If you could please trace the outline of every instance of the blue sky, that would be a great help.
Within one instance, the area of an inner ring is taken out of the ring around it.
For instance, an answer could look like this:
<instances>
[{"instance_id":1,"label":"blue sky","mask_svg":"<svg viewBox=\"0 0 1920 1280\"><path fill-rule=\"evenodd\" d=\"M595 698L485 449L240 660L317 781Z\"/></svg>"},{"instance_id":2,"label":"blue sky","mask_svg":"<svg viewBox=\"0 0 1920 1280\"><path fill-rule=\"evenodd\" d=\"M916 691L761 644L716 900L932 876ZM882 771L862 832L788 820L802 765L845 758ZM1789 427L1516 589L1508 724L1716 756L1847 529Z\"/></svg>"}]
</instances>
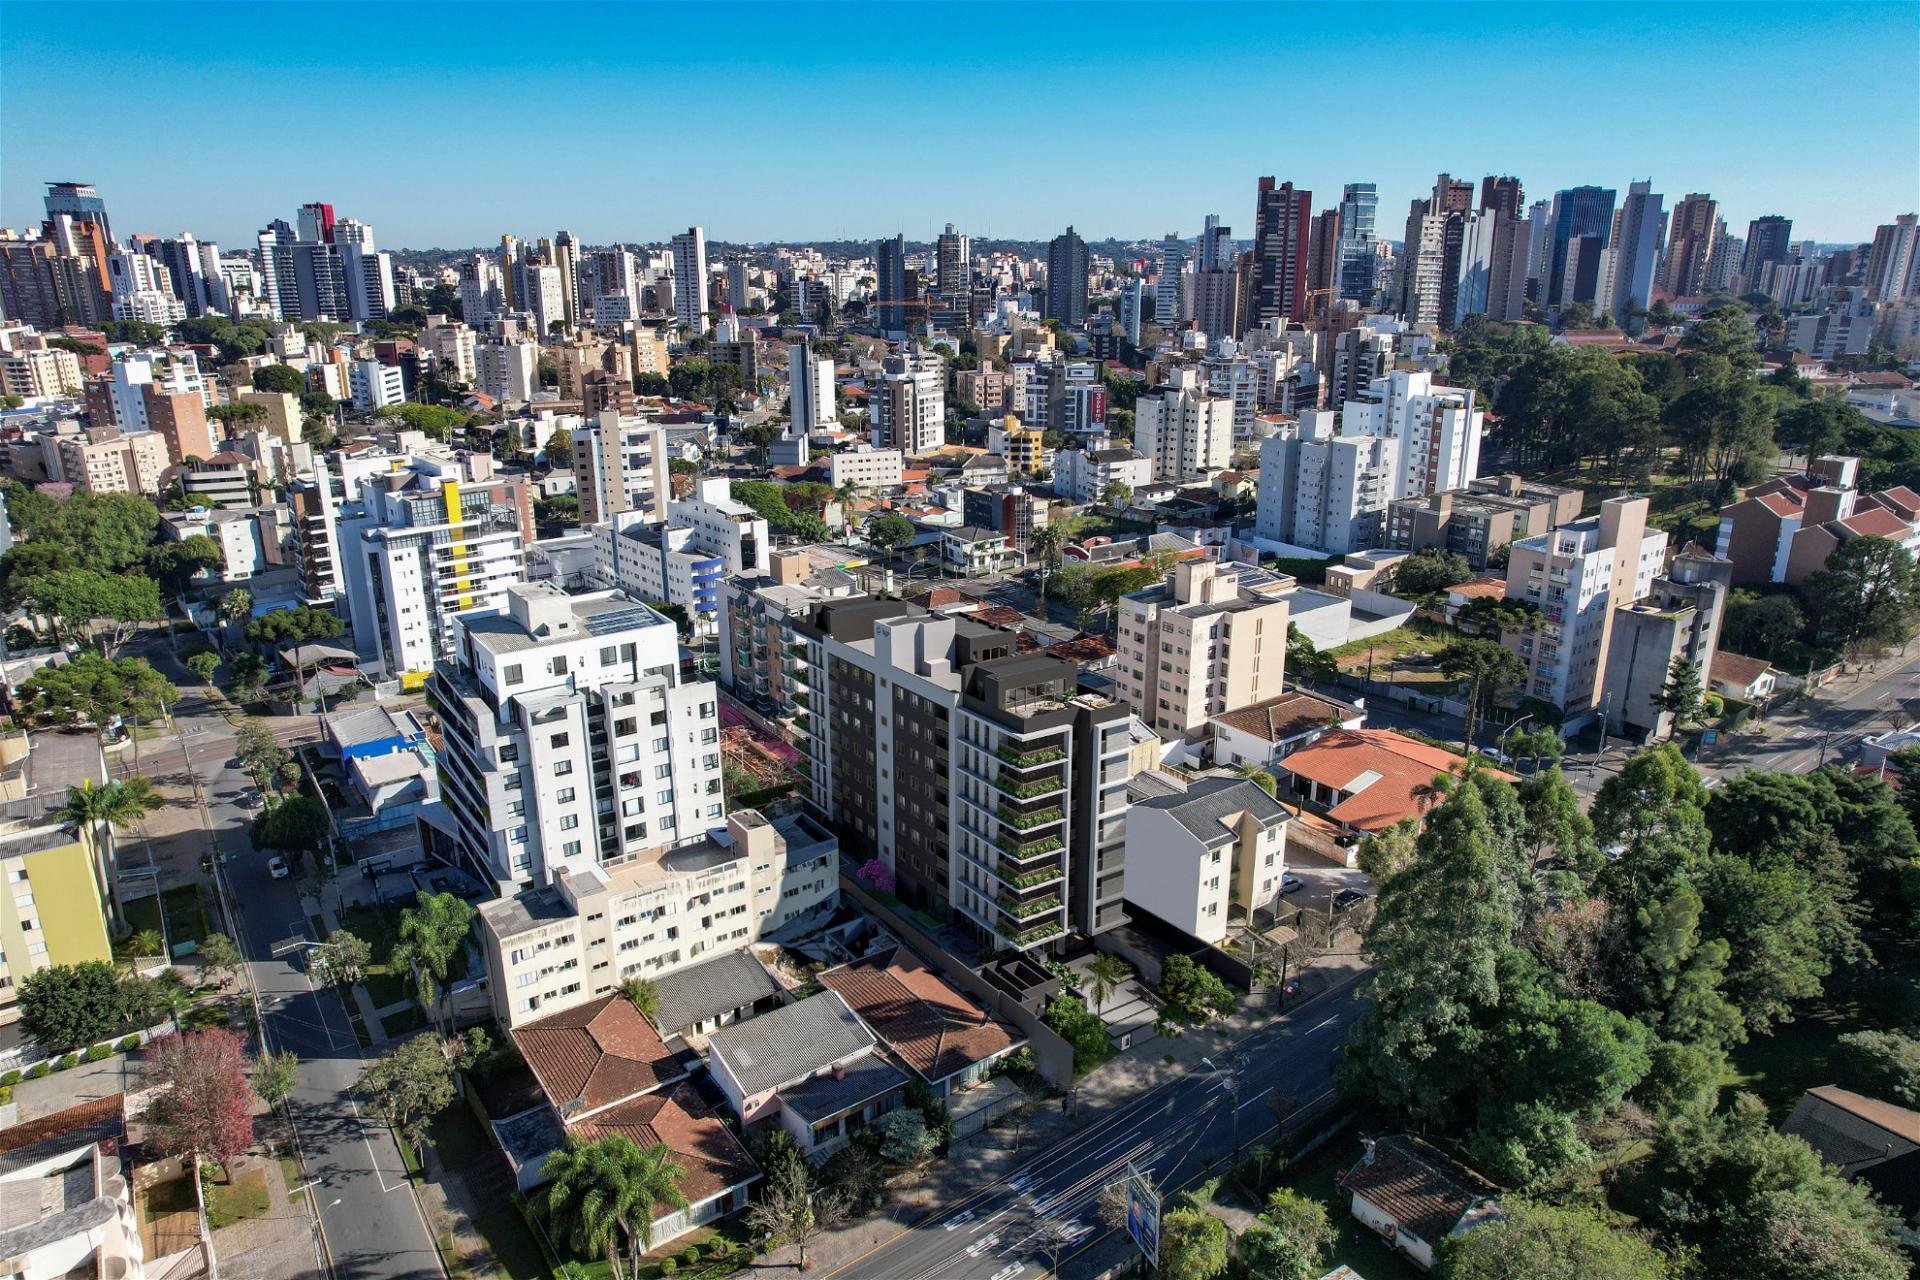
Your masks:
<instances>
[{"instance_id":1,"label":"blue sky","mask_svg":"<svg viewBox=\"0 0 1920 1280\"><path fill-rule=\"evenodd\" d=\"M971 234L1044 238L1071 221L1088 237L1193 234L1210 211L1246 235L1259 174L1312 188L1318 210L1349 180L1379 184L1382 235L1398 239L1407 204L1436 174L1516 173L1532 199L1584 181L1619 188L1648 175L1669 206L1689 190L1714 193L1736 235L1763 212L1792 216L1796 236L1853 241L1920 202L1920 9L1914 5L1718 4L955 5L661 4L6 4L0 16L0 226L37 224L44 180L94 181L120 234L193 232L235 246L312 198L373 224L382 247L462 246L568 228L588 242L660 239L697 221L717 240L928 235L949 219Z\"/></svg>"}]
</instances>

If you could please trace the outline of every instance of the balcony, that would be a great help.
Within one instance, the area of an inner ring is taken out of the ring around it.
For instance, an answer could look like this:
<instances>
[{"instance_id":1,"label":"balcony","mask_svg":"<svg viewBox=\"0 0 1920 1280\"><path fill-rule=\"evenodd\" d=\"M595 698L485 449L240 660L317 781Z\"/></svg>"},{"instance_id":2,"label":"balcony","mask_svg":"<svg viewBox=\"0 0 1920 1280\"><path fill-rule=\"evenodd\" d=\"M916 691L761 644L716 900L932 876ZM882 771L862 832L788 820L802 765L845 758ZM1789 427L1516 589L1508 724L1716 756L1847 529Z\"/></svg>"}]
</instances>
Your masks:
<instances>
[{"instance_id":1,"label":"balcony","mask_svg":"<svg viewBox=\"0 0 1920 1280\"><path fill-rule=\"evenodd\" d=\"M1023 920L1060 908L1061 902L1058 896L1051 894L1043 898L1032 902L1022 902L1010 896L1000 895L996 900L1001 909L1015 918Z\"/></svg>"},{"instance_id":2,"label":"balcony","mask_svg":"<svg viewBox=\"0 0 1920 1280\"><path fill-rule=\"evenodd\" d=\"M995 808L996 816L1004 823L1018 830L1029 830L1062 821L1064 816L1062 810L1056 806L1024 814L1006 805L1002 805Z\"/></svg>"},{"instance_id":3,"label":"balcony","mask_svg":"<svg viewBox=\"0 0 1920 1280\"><path fill-rule=\"evenodd\" d=\"M1000 760L1013 767L1021 770L1033 768L1064 759L1065 751L1058 748L1047 748L1023 753L1012 748L1004 746L997 749L996 754Z\"/></svg>"}]
</instances>

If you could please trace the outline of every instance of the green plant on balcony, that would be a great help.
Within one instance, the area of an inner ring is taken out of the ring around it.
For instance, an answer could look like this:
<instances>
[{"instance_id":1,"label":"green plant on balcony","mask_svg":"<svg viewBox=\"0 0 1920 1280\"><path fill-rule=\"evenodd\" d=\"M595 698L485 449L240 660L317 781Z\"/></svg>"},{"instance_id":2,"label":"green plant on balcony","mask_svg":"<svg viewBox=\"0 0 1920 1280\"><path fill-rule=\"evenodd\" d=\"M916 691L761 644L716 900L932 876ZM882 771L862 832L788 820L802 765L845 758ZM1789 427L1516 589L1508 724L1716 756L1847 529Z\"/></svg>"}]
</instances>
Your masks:
<instances>
[{"instance_id":1,"label":"green plant on balcony","mask_svg":"<svg viewBox=\"0 0 1920 1280\"><path fill-rule=\"evenodd\" d=\"M1047 748L1031 752L1022 753L1012 748L1003 746L997 749L996 754L1001 760L1017 768L1028 768L1064 759L1064 751L1057 748Z\"/></svg>"},{"instance_id":2,"label":"green plant on balcony","mask_svg":"<svg viewBox=\"0 0 1920 1280\"><path fill-rule=\"evenodd\" d=\"M1062 790L1062 784L1058 778L1026 783L1016 783L1003 778L999 780L995 784L1001 792L1022 800L1035 798Z\"/></svg>"},{"instance_id":3,"label":"green plant on balcony","mask_svg":"<svg viewBox=\"0 0 1920 1280\"><path fill-rule=\"evenodd\" d=\"M1002 851L1021 859L1034 857L1060 849L1064 844L1058 836L1047 836L1034 841L1022 843L1007 835L1003 835L997 838L996 843Z\"/></svg>"},{"instance_id":4,"label":"green plant on balcony","mask_svg":"<svg viewBox=\"0 0 1920 1280\"><path fill-rule=\"evenodd\" d=\"M1024 919L1049 911L1057 909L1060 905L1060 899L1053 894L1029 903L1023 903L1009 896L1001 896L996 900L1003 909L1017 918Z\"/></svg>"},{"instance_id":5,"label":"green plant on balcony","mask_svg":"<svg viewBox=\"0 0 1920 1280\"><path fill-rule=\"evenodd\" d=\"M1019 830L1026 830L1058 821L1063 817L1060 807L1052 807L1029 814L1022 814L1007 806L1001 806L996 809L996 813L1000 820Z\"/></svg>"}]
</instances>

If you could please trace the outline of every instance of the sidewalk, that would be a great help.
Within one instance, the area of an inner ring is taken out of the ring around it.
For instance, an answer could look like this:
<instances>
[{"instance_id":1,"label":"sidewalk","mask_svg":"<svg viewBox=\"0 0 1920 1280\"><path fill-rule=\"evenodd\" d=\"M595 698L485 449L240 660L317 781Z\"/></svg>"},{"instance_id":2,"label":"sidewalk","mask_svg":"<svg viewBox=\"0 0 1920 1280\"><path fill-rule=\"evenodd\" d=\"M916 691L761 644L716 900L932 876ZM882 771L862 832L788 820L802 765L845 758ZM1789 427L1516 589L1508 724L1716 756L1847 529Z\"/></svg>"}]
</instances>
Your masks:
<instances>
[{"instance_id":1,"label":"sidewalk","mask_svg":"<svg viewBox=\"0 0 1920 1280\"><path fill-rule=\"evenodd\" d=\"M1022 1130L1005 1120L953 1149L945 1159L930 1166L918 1182L891 1188L885 1206L875 1214L820 1234L809 1246L807 1274L828 1274L887 1244L916 1225L1008 1175L1063 1140L1158 1087L1204 1068L1199 1061L1272 1022L1280 1013L1270 994L1248 1000L1233 1017L1206 1029L1190 1029L1177 1039L1155 1038L1116 1057L1077 1081L1068 1099L1044 1101L1034 1108ZM1301 976L1303 994L1288 1002L1287 1013L1360 972L1363 966L1357 954L1333 954ZM755 1263L755 1276L802 1276L796 1250L785 1247L770 1252Z\"/></svg>"}]
</instances>

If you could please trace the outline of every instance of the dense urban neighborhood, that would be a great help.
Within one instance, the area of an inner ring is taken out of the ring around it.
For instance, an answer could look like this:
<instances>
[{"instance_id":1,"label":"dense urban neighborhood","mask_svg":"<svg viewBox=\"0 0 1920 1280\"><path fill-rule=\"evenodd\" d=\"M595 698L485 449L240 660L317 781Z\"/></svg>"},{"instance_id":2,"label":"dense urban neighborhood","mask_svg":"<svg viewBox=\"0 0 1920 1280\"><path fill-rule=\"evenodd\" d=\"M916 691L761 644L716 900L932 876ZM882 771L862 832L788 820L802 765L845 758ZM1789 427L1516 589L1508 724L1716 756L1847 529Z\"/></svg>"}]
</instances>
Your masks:
<instances>
[{"instance_id":1,"label":"dense urban neighborhood","mask_svg":"<svg viewBox=\"0 0 1920 1280\"><path fill-rule=\"evenodd\" d=\"M1856 240L1797 238L1789 173L1773 213L1650 179L1537 191L1516 176L1439 173L1403 213L1360 180L1316 193L1280 175L1235 178L1256 201L1134 239L988 237L952 223L927 238L723 241L701 226L610 244L522 226L471 248L387 249L353 203L229 189L257 234L240 244L130 224L111 185L46 180L41 221L0 234L0 1277L627 1280L817 1275L857 1280L1406 1280L1900 1280L1920 1248L1920 218L1863 207Z\"/></svg>"}]
</instances>

